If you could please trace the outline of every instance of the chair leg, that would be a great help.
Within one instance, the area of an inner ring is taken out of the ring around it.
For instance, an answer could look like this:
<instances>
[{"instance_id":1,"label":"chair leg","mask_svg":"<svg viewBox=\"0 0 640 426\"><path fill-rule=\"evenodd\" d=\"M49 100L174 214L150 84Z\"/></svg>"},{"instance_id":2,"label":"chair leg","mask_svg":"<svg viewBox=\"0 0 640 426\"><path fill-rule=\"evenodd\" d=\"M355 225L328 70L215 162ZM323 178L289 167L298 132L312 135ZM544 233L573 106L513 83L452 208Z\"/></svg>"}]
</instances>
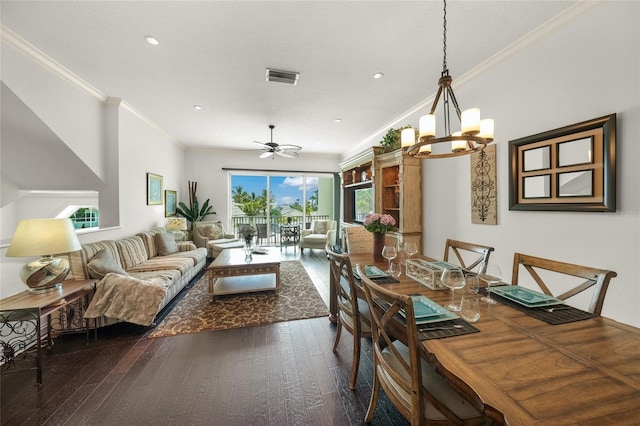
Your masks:
<instances>
[{"instance_id":1,"label":"chair leg","mask_svg":"<svg viewBox=\"0 0 640 426\"><path fill-rule=\"evenodd\" d=\"M336 335L334 341L333 350L334 354L337 350L337 348L341 336L342 326L340 319L338 318L337 324Z\"/></svg>"},{"instance_id":2,"label":"chair leg","mask_svg":"<svg viewBox=\"0 0 640 426\"><path fill-rule=\"evenodd\" d=\"M373 373L374 371L373 386L369 406L366 413L365 418L365 423L370 423L374 415L378 400L380 388L380 385L378 377L377 368L375 360L374 359Z\"/></svg>"},{"instance_id":3,"label":"chair leg","mask_svg":"<svg viewBox=\"0 0 640 426\"><path fill-rule=\"evenodd\" d=\"M352 365L352 369L349 387L353 391L356 387L356 382L358 373L360 357L360 351L361 341L360 337L354 335L354 341L353 345L354 345Z\"/></svg>"}]
</instances>

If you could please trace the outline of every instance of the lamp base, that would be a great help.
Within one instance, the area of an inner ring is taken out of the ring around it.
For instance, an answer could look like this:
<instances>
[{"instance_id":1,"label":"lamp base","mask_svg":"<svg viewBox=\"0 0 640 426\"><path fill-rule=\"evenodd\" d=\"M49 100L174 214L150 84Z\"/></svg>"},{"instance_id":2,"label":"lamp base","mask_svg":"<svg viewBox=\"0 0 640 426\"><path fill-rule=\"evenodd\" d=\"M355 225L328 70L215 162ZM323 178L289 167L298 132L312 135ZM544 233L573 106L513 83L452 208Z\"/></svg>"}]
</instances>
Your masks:
<instances>
[{"instance_id":1,"label":"lamp base","mask_svg":"<svg viewBox=\"0 0 640 426\"><path fill-rule=\"evenodd\" d=\"M62 288L62 283L58 283L51 286L45 287L34 288L30 288L27 290L31 293L36 294L40 294L52 292L61 290Z\"/></svg>"},{"instance_id":2,"label":"lamp base","mask_svg":"<svg viewBox=\"0 0 640 426\"><path fill-rule=\"evenodd\" d=\"M69 262L63 258L55 258L51 256L45 256L23 266L20 275L23 282L29 287L29 291L39 293L59 290L63 287L61 283L66 277L70 270Z\"/></svg>"}]
</instances>

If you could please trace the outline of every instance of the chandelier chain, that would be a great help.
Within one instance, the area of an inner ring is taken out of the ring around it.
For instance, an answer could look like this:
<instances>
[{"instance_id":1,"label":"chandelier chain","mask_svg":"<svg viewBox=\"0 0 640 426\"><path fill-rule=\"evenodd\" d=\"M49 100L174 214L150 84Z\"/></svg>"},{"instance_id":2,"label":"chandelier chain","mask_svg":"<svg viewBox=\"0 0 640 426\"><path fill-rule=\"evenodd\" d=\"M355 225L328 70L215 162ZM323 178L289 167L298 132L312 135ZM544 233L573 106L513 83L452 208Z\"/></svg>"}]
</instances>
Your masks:
<instances>
[{"instance_id":1,"label":"chandelier chain","mask_svg":"<svg viewBox=\"0 0 640 426\"><path fill-rule=\"evenodd\" d=\"M447 30L446 25L447 27L447 22L446 15L447 17L446 8L446 0L444 0L444 7L443 28L443 75L447 70L448 72L447 61Z\"/></svg>"}]
</instances>

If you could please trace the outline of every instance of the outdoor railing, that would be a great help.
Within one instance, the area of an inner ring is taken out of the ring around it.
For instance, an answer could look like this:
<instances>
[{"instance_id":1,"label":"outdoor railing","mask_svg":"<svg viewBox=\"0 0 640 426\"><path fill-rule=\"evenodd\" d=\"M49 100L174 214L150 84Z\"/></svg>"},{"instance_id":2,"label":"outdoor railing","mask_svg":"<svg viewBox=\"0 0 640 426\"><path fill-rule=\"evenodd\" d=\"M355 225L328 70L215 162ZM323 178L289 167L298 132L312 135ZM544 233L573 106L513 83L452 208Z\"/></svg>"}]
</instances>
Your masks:
<instances>
[{"instance_id":1,"label":"outdoor railing","mask_svg":"<svg viewBox=\"0 0 640 426\"><path fill-rule=\"evenodd\" d=\"M280 225L299 225L301 230L306 229L310 227L311 221L316 220L328 220L330 219L329 215L307 215L306 217L296 216L271 216L267 222L267 216L232 216L232 232L237 236L241 225L249 224L253 225L264 224L268 224L270 225L266 228L270 230L269 234L273 236L280 233ZM306 219L306 223L303 223L303 219Z\"/></svg>"}]
</instances>

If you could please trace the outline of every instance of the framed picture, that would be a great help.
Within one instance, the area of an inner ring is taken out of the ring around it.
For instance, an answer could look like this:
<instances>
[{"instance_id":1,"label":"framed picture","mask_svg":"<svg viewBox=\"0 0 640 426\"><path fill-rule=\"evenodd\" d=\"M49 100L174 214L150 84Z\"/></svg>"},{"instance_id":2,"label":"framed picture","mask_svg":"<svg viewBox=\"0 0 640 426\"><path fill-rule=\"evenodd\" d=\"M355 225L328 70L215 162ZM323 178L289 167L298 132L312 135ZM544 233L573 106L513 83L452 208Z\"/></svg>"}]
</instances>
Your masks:
<instances>
[{"instance_id":1,"label":"framed picture","mask_svg":"<svg viewBox=\"0 0 640 426\"><path fill-rule=\"evenodd\" d=\"M164 190L165 202L165 217L171 217L176 216L177 195L177 191L171 190Z\"/></svg>"},{"instance_id":2,"label":"framed picture","mask_svg":"<svg viewBox=\"0 0 640 426\"><path fill-rule=\"evenodd\" d=\"M610 212L616 211L616 113L516 140L509 141L510 165L509 196L510 210L571 211Z\"/></svg>"},{"instance_id":3,"label":"framed picture","mask_svg":"<svg viewBox=\"0 0 640 426\"><path fill-rule=\"evenodd\" d=\"M163 177L152 173L147 173L147 205L163 205Z\"/></svg>"}]
</instances>

